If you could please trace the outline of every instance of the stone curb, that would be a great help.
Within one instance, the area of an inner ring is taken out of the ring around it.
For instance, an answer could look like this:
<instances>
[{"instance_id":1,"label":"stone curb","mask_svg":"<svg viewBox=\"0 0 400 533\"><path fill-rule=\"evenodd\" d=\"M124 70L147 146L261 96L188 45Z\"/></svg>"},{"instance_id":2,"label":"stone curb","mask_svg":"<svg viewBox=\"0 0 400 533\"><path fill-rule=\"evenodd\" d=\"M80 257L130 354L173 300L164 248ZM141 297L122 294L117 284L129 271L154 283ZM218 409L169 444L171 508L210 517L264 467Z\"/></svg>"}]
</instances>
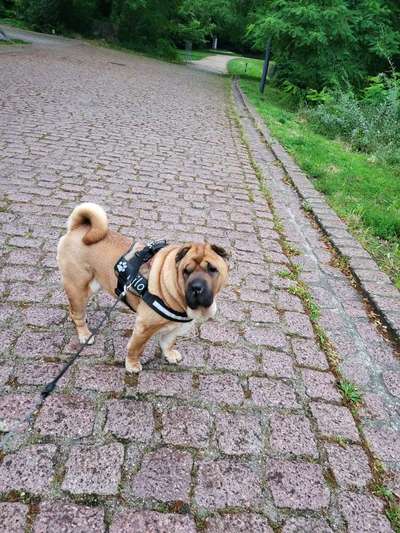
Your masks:
<instances>
[{"instance_id":1,"label":"stone curb","mask_svg":"<svg viewBox=\"0 0 400 533\"><path fill-rule=\"evenodd\" d=\"M352 235L348 230L347 226L329 206L326 201L323 194L316 190L311 181L295 162L279 142L274 139L264 122L249 102L239 85L238 80L233 80L233 87L239 94L250 116L276 158L281 164L297 193L302 200L306 201L317 223L332 245L339 254L348 259L350 270L365 295L397 340L400 340L400 293L393 284L389 277L383 272L369 254Z\"/></svg>"}]
</instances>

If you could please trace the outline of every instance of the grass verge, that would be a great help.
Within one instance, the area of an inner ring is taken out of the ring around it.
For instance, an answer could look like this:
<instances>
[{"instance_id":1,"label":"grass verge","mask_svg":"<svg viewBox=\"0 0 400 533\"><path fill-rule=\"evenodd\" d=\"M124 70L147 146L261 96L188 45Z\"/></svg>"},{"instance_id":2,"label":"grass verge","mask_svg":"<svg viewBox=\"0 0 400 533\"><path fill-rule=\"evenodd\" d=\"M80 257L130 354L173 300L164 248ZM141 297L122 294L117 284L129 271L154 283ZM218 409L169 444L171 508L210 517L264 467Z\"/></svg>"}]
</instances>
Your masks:
<instances>
[{"instance_id":1,"label":"grass verge","mask_svg":"<svg viewBox=\"0 0 400 533\"><path fill-rule=\"evenodd\" d=\"M0 41L0 46L3 45L7 45L24 44L30 44L26 41L25 41L18 39L12 39L8 41Z\"/></svg>"},{"instance_id":2,"label":"grass verge","mask_svg":"<svg viewBox=\"0 0 400 533\"><path fill-rule=\"evenodd\" d=\"M317 189L325 194L330 205L348 224L350 230L400 289L400 240L394 229L400 222L400 168L373 162L366 155L353 152L342 142L328 139L321 135L315 133L299 111L288 95L268 86L264 95L260 95L257 81L245 78L241 82L241 87L267 124L271 132L295 158L300 167L308 174ZM232 60L228 65L229 73L234 73Z\"/></svg>"}]
</instances>

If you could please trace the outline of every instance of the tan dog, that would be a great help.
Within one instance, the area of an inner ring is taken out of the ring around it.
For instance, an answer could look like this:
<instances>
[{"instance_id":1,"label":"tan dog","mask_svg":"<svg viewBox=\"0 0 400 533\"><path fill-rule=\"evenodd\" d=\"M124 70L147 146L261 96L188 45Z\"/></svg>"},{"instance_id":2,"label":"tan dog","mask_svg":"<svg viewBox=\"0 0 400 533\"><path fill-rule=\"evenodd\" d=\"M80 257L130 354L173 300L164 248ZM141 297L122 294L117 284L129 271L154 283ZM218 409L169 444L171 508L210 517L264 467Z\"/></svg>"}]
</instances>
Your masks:
<instances>
[{"instance_id":1,"label":"tan dog","mask_svg":"<svg viewBox=\"0 0 400 533\"><path fill-rule=\"evenodd\" d=\"M69 301L70 316L76 326L80 342L84 344L91 335L86 322L86 306L89 298L100 286L114 296L117 280L114 270L114 265L122 255L126 253L132 244L131 239L108 229L107 215L100 206L90 203L84 203L75 208L68 220L67 234L59 240L57 258L63 281L64 288ZM157 252L152 261L147 274L149 291L159 297L171 308L179 312L185 312L191 318L202 321L212 318L216 312L215 297L226 283L228 274L227 253L217 245L189 243L184 246L176 244L169 245ZM158 314L140 298L128 292L127 297L128 303L138 312L132 336L128 344L128 353L125 366L128 372L137 372L141 370L140 358L147 340L156 333L160 333L160 344L163 354L170 363L179 362L182 358L178 351L173 348L177 336L184 334L190 330L192 322L179 323L168 320ZM138 249L144 245L138 244Z\"/></svg>"}]
</instances>

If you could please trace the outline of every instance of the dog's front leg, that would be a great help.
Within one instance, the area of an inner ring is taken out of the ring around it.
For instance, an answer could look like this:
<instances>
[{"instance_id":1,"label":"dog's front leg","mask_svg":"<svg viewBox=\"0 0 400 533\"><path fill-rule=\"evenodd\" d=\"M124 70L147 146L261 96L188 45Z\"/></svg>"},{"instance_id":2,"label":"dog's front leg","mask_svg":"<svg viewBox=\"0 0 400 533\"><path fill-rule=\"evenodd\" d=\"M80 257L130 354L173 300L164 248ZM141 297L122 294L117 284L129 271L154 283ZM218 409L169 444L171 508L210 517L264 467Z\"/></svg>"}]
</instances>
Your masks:
<instances>
[{"instance_id":1,"label":"dog's front leg","mask_svg":"<svg viewBox=\"0 0 400 533\"><path fill-rule=\"evenodd\" d=\"M125 363L126 371L132 373L137 373L141 371L142 367L140 362L140 358L143 352L145 345L152 335L153 335L160 329L161 325L150 325L143 323L140 319L138 315L132 335L128 344L128 352Z\"/></svg>"},{"instance_id":2,"label":"dog's front leg","mask_svg":"<svg viewBox=\"0 0 400 533\"><path fill-rule=\"evenodd\" d=\"M182 356L178 350L174 349L174 345L178 336L186 335L192 328L192 324L190 323L177 324L175 327L166 329L166 330L161 332L160 337L160 345L163 354L166 359L169 363L177 363L182 360Z\"/></svg>"}]
</instances>

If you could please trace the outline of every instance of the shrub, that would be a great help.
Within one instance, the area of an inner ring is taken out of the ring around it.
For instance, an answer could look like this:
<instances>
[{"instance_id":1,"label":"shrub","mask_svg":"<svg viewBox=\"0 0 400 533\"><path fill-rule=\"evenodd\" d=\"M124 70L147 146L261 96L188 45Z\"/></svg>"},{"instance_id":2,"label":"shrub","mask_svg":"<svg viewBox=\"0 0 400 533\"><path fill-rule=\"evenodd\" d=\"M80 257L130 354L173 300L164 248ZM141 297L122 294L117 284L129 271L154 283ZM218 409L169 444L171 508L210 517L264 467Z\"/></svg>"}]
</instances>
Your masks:
<instances>
[{"instance_id":1,"label":"shrub","mask_svg":"<svg viewBox=\"0 0 400 533\"><path fill-rule=\"evenodd\" d=\"M370 79L370 83L359 98L351 91L338 91L317 106L306 111L306 116L315 130L331 138L339 138L349 143L353 149L371 154L376 158L391 164L396 164L400 162L400 83L397 75L387 76L382 74Z\"/></svg>"}]
</instances>

